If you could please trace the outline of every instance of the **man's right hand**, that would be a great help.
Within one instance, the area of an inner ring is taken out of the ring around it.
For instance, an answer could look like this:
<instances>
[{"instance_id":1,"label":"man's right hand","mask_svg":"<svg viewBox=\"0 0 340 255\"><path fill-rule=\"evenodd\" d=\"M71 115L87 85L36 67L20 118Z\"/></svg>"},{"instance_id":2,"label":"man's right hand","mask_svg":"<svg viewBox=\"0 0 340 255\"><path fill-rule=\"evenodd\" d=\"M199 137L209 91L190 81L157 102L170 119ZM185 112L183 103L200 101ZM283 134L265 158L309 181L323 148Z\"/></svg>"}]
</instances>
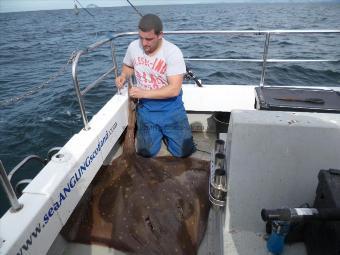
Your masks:
<instances>
[{"instance_id":1,"label":"man's right hand","mask_svg":"<svg viewBox=\"0 0 340 255\"><path fill-rule=\"evenodd\" d=\"M117 88L120 88L118 89L122 88L126 80L125 74L124 76L123 74L119 76L115 79L115 81Z\"/></svg>"}]
</instances>

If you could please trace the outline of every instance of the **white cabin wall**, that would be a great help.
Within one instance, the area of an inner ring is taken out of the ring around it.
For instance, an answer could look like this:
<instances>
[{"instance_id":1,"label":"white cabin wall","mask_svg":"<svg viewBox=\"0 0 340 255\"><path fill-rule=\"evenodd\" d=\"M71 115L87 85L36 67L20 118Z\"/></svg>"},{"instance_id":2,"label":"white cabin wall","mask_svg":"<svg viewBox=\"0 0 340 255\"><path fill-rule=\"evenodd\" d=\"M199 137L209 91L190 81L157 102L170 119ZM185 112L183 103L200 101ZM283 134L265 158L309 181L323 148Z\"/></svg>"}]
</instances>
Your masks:
<instances>
[{"instance_id":1,"label":"white cabin wall","mask_svg":"<svg viewBox=\"0 0 340 255\"><path fill-rule=\"evenodd\" d=\"M306 202L313 204L316 188L318 182L317 175L320 169L340 168L340 115L336 114L280 112L268 111L233 111L229 128L230 146L228 167L229 179L228 207L230 218L229 228L252 231L256 232L264 228L264 223L261 219L260 214L261 208L296 207Z\"/></svg>"}]
</instances>

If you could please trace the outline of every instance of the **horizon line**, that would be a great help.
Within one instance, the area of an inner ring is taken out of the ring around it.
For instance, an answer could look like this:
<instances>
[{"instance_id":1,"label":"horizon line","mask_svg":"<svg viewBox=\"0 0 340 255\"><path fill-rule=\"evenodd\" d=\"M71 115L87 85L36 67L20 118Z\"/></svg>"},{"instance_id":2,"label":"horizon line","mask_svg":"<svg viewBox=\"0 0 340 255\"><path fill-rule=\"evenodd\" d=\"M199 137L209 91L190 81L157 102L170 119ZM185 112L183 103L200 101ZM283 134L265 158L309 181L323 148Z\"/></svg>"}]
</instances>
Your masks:
<instances>
[{"instance_id":1,"label":"horizon line","mask_svg":"<svg viewBox=\"0 0 340 255\"><path fill-rule=\"evenodd\" d=\"M170 5L168 6L179 5L190 5L225 4L257 4L261 3L266 4L286 3L291 4L301 4L306 3L304 4L323 3L340 3L340 0L254 0L248 0L243 1L235 0L231 2L216 1L208 3L207 2L189 3L169 3L149 4L145 4L135 5L140 7L149 6L165 6ZM2 11L3 8L0 9L0 13L12 13L25 12L46 11L69 10L71 10L75 8L73 7L71 8L60 8L44 9L46 8L33 10L9 11ZM88 4L85 8L93 9L98 8L111 8L128 7L131 5L127 4L107 6L99 6L96 4ZM84 8L80 8L78 9L82 9Z\"/></svg>"}]
</instances>

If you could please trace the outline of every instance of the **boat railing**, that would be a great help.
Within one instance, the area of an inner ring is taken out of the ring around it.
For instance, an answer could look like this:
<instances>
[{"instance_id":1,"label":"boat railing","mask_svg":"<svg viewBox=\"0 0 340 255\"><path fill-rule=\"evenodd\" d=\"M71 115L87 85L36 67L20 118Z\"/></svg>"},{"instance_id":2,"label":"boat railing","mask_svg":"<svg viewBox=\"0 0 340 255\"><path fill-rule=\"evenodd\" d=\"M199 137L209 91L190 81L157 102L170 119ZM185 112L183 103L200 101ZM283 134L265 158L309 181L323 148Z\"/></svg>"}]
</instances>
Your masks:
<instances>
[{"instance_id":1,"label":"boat railing","mask_svg":"<svg viewBox=\"0 0 340 255\"><path fill-rule=\"evenodd\" d=\"M112 37L102 40L91 45L84 50L81 50L77 52L72 65L72 71L73 81L78 101L85 130L89 130L90 129L87 116L85 111L85 107L83 97L86 93L95 87L112 72L114 72L114 76L118 77L118 67L116 59L116 55L114 41L120 37L133 36L137 36L139 32L128 32L116 34ZM270 39L273 35L292 34L340 34L340 30L260 30L190 30L188 31L165 31L164 34L169 35L245 35L264 36L264 42L262 58L258 59L246 58L185 58L185 61L209 61L220 62L224 61L247 62L257 62L262 63L262 69L260 79L259 86L263 87L265 83L266 69L267 63L272 62L278 63L293 62L340 62L340 59L268 59L268 52L270 44ZM87 54L92 51L109 43L111 46L111 53L113 66L93 82L85 87L82 91L79 84L77 68L80 57Z\"/></svg>"},{"instance_id":2,"label":"boat railing","mask_svg":"<svg viewBox=\"0 0 340 255\"><path fill-rule=\"evenodd\" d=\"M15 212L20 210L23 206L23 205L19 203L16 195L11 184L1 160L0 161L0 177L1 183L10 202L11 206L11 212Z\"/></svg>"}]
</instances>

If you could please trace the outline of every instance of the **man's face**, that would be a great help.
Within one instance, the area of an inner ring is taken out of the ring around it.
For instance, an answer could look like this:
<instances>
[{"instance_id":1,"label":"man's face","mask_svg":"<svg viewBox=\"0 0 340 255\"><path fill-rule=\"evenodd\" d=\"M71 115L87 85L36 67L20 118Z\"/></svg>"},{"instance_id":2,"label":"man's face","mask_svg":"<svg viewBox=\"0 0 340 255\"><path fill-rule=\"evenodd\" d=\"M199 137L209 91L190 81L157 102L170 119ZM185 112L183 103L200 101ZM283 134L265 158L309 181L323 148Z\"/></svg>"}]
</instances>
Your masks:
<instances>
[{"instance_id":1,"label":"man's face","mask_svg":"<svg viewBox=\"0 0 340 255\"><path fill-rule=\"evenodd\" d=\"M154 30L152 30L148 32L144 32L140 30L139 31L139 35L141 43L146 54L150 54L154 52L158 47L161 41L163 35L162 31L159 35L155 34Z\"/></svg>"}]
</instances>

